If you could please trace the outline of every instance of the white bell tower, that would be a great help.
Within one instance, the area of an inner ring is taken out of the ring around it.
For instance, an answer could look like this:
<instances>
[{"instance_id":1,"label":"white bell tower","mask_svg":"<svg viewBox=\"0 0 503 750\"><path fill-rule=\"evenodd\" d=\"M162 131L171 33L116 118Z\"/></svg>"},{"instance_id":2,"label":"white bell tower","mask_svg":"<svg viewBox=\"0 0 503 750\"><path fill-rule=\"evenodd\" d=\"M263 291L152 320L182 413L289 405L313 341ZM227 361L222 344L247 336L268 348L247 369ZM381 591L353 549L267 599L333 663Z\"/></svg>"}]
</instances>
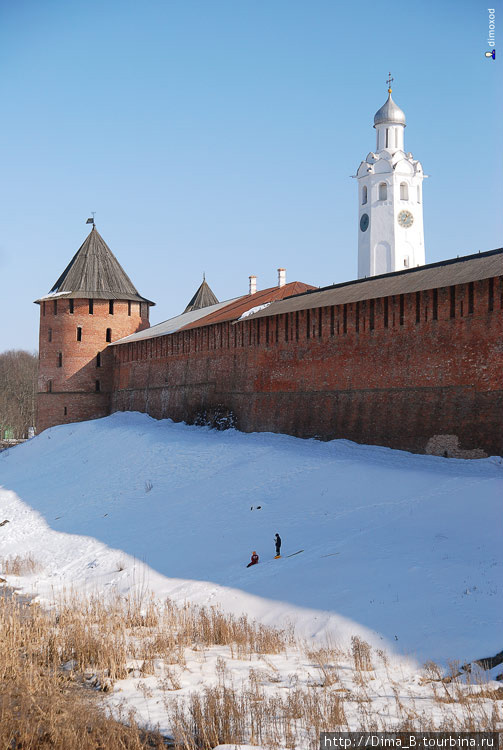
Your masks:
<instances>
[{"instance_id":1,"label":"white bell tower","mask_svg":"<svg viewBox=\"0 0 503 750\"><path fill-rule=\"evenodd\" d=\"M358 277L362 278L407 269L425 264L422 200L422 182L424 176L421 163L413 158L412 154L404 152L405 113L392 101L391 73L388 82L388 99L375 115L374 122L377 137L376 152L370 152L360 165L356 175L358 182Z\"/></svg>"}]
</instances>

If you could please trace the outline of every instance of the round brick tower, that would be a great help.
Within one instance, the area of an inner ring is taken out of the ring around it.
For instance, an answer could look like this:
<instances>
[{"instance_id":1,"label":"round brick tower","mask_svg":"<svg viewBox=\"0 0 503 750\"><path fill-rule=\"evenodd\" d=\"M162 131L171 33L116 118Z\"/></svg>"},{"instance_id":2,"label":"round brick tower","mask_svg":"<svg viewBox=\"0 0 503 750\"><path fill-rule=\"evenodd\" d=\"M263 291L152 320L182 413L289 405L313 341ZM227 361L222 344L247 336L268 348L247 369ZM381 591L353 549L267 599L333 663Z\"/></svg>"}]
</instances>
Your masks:
<instances>
[{"instance_id":1,"label":"round brick tower","mask_svg":"<svg viewBox=\"0 0 503 750\"><path fill-rule=\"evenodd\" d=\"M113 355L107 348L109 343L149 327L149 307L154 303L140 296L133 284L93 224L91 232L47 295L36 301L40 306L39 365L37 408L37 433L53 425L102 417L109 414L109 404L112 381Z\"/></svg>"}]
</instances>

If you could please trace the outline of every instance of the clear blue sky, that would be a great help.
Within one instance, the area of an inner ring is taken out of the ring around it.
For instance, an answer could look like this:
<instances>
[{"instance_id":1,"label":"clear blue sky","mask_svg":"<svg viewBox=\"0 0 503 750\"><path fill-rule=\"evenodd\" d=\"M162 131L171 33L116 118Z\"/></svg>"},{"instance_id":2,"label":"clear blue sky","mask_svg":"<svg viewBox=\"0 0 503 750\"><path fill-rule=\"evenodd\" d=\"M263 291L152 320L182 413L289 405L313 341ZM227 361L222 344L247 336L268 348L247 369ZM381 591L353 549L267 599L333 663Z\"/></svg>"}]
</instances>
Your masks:
<instances>
[{"instance_id":1,"label":"clear blue sky","mask_svg":"<svg viewBox=\"0 0 503 750\"><path fill-rule=\"evenodd\" d=\"M503 16L501 3L496 6L496 62L485 58L488 23L487 3L471 0L343 3L333 0L51 0L0 0L0 50L3 111L0 138L0 279L3 309L0 349L38 347L38 307L31 302L49 290L87 234L86 218L95 210L97 227L141 293L156 302L151 321L158 322L181 312L201 281L203 271L219 300L247 292L249 274L257 274L259 289L276 284L276 267L287 267L287 279L324 285L357 277L357 202L354 175L361 160L375 147L374 113L385 101L388 70L394 75L393 97L407 115L406 144L430 176L424 187L425 240L427 263L501 246L503 230L501 60L503 56Z\"/></svg>"}]
</instances>

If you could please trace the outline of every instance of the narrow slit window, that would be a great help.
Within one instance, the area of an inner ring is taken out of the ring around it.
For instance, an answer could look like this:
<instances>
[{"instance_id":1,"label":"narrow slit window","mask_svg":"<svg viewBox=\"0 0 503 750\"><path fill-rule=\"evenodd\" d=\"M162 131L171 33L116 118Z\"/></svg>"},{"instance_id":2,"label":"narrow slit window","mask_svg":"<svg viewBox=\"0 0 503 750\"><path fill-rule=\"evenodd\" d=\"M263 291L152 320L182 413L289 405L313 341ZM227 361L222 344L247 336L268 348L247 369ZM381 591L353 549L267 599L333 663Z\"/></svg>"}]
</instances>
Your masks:
<instances>
[{"instance_id":1,"label":"narrow slit window","mask_svg":"<svg viewBox=\"0 0 503 750\"><path fill-rule=\"evenodd\" d=\"M432 298L432 319L434 320L438 320L438 290L434 288ZM427 320L427 307L425 310L425 320Z\"/></svg>"},{"instance_id":2,"label":"narrow slit window","mask_svg":"<svg viewBox=\"0 0 503 750\"><path fill-rule=\"evenodd\" d=\"M99 352L97 353L96 362L96 367L99 368L101 367L101 353Z\"/></svg>"},{"instance_id":3,"label":"narrow slit window","mask_svg":"<svg viewBox=\"0 0 503 750\"><path fill-rule=\"evenodd\" d=\"M131 316L131 301L128 301L128 316Z\"/></svg>"},{"instance_id":4,"label":"narrow slit window","mask_svg":"<svg viewBox=\"0 0 503 750\"><path fill-rule=\"evenodd\" d=\"M48 341L51 342L52 340L52 328L49 328L48 331Z\"/></svg>"},{"instance_id":5,"label":"narrow slit window","mask_svg":"<svg viewBox=\"0 0 503 750\"><path fill-rule=\"evenodd\" d=\"M399 303L399 307L400 311L399 320L401 326L404 325L404 296L402 293L400 296Z\"/></svg>"},{"instance_id":6,"label":"narrow slit window","mask_svg":"<svg viewBox=\"0 0 503 750\"><path fill-rule=\"evenodd\" d=\"M287 342L289 338L289 313L285 314L285 341Z\"/></svg>"},{"instance_id":7,"label":"narrow slit window","mask_svg":"<svg viewBox=\"0 0 503 750\"><path fill-rule=\"evenodd\" d=\"M335 310L334 306L331 306L330 311L330 335L334 337L335 329Z\"/></svg>"},{"instance_id":8,"label":"narrow slit window","mask_svg":"<svg viewBox=\"0 0 503 750\"><path fill-rule=\"evenodd\" d=\"M374 330L375 320L375 302L372 298L369 303L369 326L370 330Z\"/></svg>"},{"instance_id":9,"label":"narrow slit window","mask_svg":"<svg viewBox=\"0 0 503 750\"><path fill-rule=\"evenodd\" d=\"M454 318L455 316L456 295L454 286L450 286L450 318Z\"/></svg>"},{"instance_id":10,"label":"narrow slit window","mask_svg":"<svg viewBox=\"0 0 503 750\"><path fill-rule=\"evenodd\" d=\"M384 182L379 184L379 201L383 201L387 200L387 184Z\"/></svg>"},{"instance_id":11,"label":"narrow slit window","mask_svg":"<svg viewBox=\"0 0 503 750\"><path fill-rule=\"evenodd\" d=\"M344 304L343 309L343 334L347 334L347 304Z\"/></svg>"},{"instance_id":12,"label":"narrow slit window","mask_svg":"<svg viewBox=\"0 0 503 750\"><path fill-rule=\"evenodd\" d=\"M54 300L53 303L53 314L56 315L57 315L58 305L57 300Z\"/></svg>"},{"instance_id":13,"label":"narrow slit window","mask_svg":"<svg viewBox=\"0 0 503 750\"><path fill-rule=\"evenodd\" d=\"M96 380L95 383L95 390L96 392L100 392L101 389L100 380Z\"/></svg>"},{"instance_id":14,"label":"narrow slit window","mask_svg":"<svg viewBox=\"0 0 503 750\"><path fill-rule=\"evenodd\" d=\"M360 324L359 316L360 318L360 303L356 301L355 318L355 327L356 333L359 333Z\"/></svg>"},{"instance_id":15,"label":"narrow slit window","mask_svg":"<svg viewBox=\"0 0 503 750\"><path fill-rule=\"evenodd\" d=\"M299 339L299 311L296 311L295 316L296 337L296 341L300 340Z\"/></svg>"},{"instance_id":16,"label":"narrow slit window","mask_svg":"<svg viewBox=\"0 0 503 750\"><path fill-rule=\"evenodd\" d=\"M311 331L310 330L310 309L306 310L306 334L307 338L310 338Z\"/></svg>"},{"instance_id":17,"label":"narrow slit window","mask_svg":"<svg viewBox=\"0 0 503 750\"><path fill-rule=\"evenodd\" d=\"M389 299L387 296L385 299L384 297L383 311L384 327L388 329L389 321Z\"/></svg>"},{"instance_id":18,"label":"narrow slit window","mask_svg":"<svg viewBox=\"0 0 503 750\"><path fill-rule=\"evenodd\" d=\"M368 197L368 193L367 186L363 186L362 191L362 205L368 204L367 203Z\"/></svg>"},{"instance_id":19,"label":"narrow slit window","mask_svg":"<svg viewBox=\"0 0 503 750\"><path fill-rule=\"evenodd\" d=\"M109 300L109 314L112 315L114 314L114 300Z\"/></svg>"},{"instance_id":20,"label":"narrow slit window","mask_svg":"<svg viewBox=\"0 0 503 750\"><path fill-rule=\"evenodd\" d=\"M421 294L420 292L416 292L416 324L420 324L421 306Z\"/></svg>"},{"instance_id":21,"label":"narrow slit window","mask_svg":"<svg viewBox=\"0 0 503 750\"><path fill-rule=\"evenodd\" d=\"M44 301L42 304L42 315L45 316L46 314L46 304Z\"/></svg>"},{"instance_id":22,"label":"narrow slit window","mask_svg":"<svg viewBox=\"0 0 503 750\"><path fill-rule=\"evenodd\" d=\"M468 287L468 314L473 314L474 310L474 282L469 282Z\"/></svg>"},{"instance_id":23,"label":"narrow slit window","mask_svg":"<svg viewBox=\"0 0 503 750\"><path fill-rule=\"evenodd\" d=\"M94 303L93 299L89 299L89 314L91 314L92 315L94 311Z\"/></svg>"},{"instance_id":24,"label":"narrow slit window","mask_svg":"<svg viewBox=\"0 0 503 750\"><path fill-rule=\"evenodd\" d=\"M421 203L421 191L420 186L417 186L417 203Z\"/></svg>"},{"instance_id":25,"label":"narrow slit window","mask_svg":"<svg viewBox=\"0 0 503 750\"><path fill-rule=\"evenodd\" d=\"M494 280L495 279L491 278L488 281L488 312L492 312L494 308Z\"/></svg>"},{"instance_id":26,"label":"narrow slit window","mask_svg":"<svg viewBox=\"0 0 503 750\"><path fill-rule=\"evenodd\" d=\"M388 148L389 142L389 130L390 129L386 128L385 141L385 147Z\"/></svg>"},{"instance_id":27,"label":"narrow slit window","mask_svg":"<svg viewBox=\"0 0 503 750\"><path fill-rule=\"evenodd\" d=\"M58 367L61 368L62 366L62 359L63 357L62 352L58 352Z\"/></svg>"},{"instance_id":28,"label":"narrow slit window","mask_svg":"<svg viewBox=\"0 0 503 750\"><path fill-rule=\"evenodd\" d=\"M68 413L68 411L66 406L64 406L64 415L65 417Z\"/></svg>"},{"instance_id":29,"label":"narrow slit window","mask_svg":"<svg viewBox=\"0 0 503 750\"><path fill-rule=\"evenodd\" d=\"M70 314L74 314L74 301L73 299L69 299L69 312Z\"/></svg>"},{"instance_id":30,"label":"narrow slit window","mask_svg":"<svg viewBox=\"0 0 503 750\"><path fill-rule=\"evenodd\" d=\"M78 326L76 330L76 339L78 342L82 341L82 327Z\"/></svg>"},{"instance_id":31,"label":"narrow slit window","mask_svg":"<svg viewBox=\"0 0 503 750\"><path fill-rule=\"evenodd\" d=\"M400 185L400 199L406 201L409 199L408 186L406 182L402 182Z\"/></svg>"},{"instance_id":32,"label":"narrow slit window","mask_svg":"<svg viewBox=\"0 0 503 750\"><path fill-rule=\"evenodd\" d=\"M111 342L112 340L112 330L111 328L107 328L106 331L106 342Z\"/></svg>"},{"instance_id":33,"label":"narrow slit window","mask_svg":"<svg viewBox=\"0 0 503 750\"><path fill-rule=\"evenodd\" d=\"M52 380L49 380L47 383L47 392L52 393Z\"/></svg>"}]
</instances>

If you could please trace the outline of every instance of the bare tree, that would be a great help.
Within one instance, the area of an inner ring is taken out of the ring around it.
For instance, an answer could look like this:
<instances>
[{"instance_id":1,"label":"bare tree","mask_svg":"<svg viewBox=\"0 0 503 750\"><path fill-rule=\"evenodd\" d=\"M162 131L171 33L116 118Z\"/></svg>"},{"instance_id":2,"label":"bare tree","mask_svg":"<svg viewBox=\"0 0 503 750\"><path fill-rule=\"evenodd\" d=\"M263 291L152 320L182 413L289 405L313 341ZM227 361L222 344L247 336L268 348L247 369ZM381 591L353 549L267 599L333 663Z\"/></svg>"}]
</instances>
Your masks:
<instances>
[{"instance_id":1,"label":"bare tree","mask_svg":"<svg viewBox=\"0 0 503 750\"><path fill-rule=\"evenodd\" d=\"M0 354L0 440L4 437L25 438L29 436L30 428L35 424L35 399L38 363L38 358L37 354L22 350L11 350Z\"/></svg>"}]
</instances>

